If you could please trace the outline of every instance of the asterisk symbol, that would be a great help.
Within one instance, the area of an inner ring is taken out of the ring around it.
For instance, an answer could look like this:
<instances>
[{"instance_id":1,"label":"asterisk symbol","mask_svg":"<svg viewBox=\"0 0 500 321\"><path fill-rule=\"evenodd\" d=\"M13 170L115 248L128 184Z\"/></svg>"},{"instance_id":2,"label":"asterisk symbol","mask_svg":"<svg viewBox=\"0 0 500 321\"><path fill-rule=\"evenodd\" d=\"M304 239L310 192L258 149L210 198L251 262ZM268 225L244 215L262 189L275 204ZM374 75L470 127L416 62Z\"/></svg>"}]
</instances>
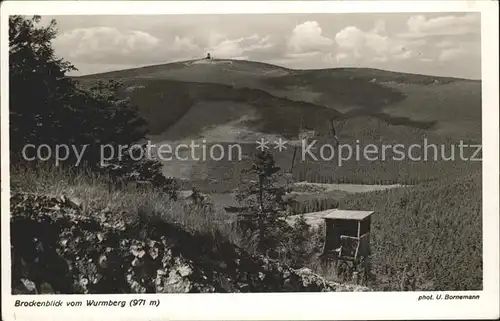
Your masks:
<instances>
[{"instance_id":1,"label":"asterisk symbol","mask_svg":"<svg viewBox=\"0 0 500 321\"><path fill-rule=\"evenodd\" d=\"M260 149L261 151L265 151L263 150L270 148L266 145L270 142L266 140L265 141L262 137L260 140L256 141L257 145L256 149Z\"/></svg>"},{"instance_id":2,"label":"asterisk symbol","mask_svg":"<svg viewBox=\"0 0 500 321\"><path fill-rule=\"evenodd\" d=\"M275 145L275 149L278 149L279 153L280 152L285 149L287 149L288 148L284 145L289 142L282 140L282 138L279 138L279 140L274 142L276 146Z\"/></svg>"}]
</instances>

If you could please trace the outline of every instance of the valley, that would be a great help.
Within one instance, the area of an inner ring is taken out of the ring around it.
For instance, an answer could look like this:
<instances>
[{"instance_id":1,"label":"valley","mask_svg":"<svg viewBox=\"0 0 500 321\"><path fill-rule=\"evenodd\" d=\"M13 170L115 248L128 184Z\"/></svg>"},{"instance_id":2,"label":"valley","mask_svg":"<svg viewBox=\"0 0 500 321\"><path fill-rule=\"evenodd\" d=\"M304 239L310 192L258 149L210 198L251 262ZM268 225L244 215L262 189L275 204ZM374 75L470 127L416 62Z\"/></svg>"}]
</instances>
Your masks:
<instances>
[{"instance_id":1,"label":"valley","mask_svg":"<svg viewBox=\"0 0 500 321\"><path fill-rule=\"evenodd\" d=\"M440 159L439 151L421 149L412 155L420 157L434 151L430 159L399 159L392 149L383 158L371 159L354 157L344 160L339 153L327 160L301 159L300 147L294 160L294 145L300 145L300 132L309 131L309 140L332 145L334 134L339 144L362 148L368 145L383 146L401 145L405 147L424 144L444 146L448 156L452 147L460 143L481 144L481 82L463 79L436 77L362 68L346 68L315 70L295 70L251 61L203 59L79 77L78 81L85 87L98 81L113 79L123 83L122 96L128 97L147 121L150 133L149 139L154 143L185 144L191 142L225 146L236 144L242 147L242 160L187 160L173 159L163 163L163 174L178 179L184 197L188 197L193 186L208 195L218 213L237 206L234 193L242 181L249 180L242 171L250 166L256 149L256 141L263 138L270 142L281 140L289 142L288 148L281 151L270 149L277 163L293 182L293 196L296 201L291 214L316 212L334 208L373 209L379 212L374 221L375 263L379 275L389 280L398 274L392 267L413 264L422 266L425 255L400 261L402 251L425 251L422 247L438 241L444 248L434 251L461 251L437 228L443 224L458 225L465 215L469 221L470 233L480 233L480 213L478 205L481 200L480 185L481 161L471 162L457 157L453 160ZM439 275L426 277L418 282L440 288L459 287L456 280L445 281ZM458 195L463 186L467 186L464 197L448 205L450 195ZM479 286L478 279L468 279L471 289ZM415 215L425 215L428 223L423 224ZM434 262L419 275L429 274ZM457 221L450 223L452 213L457 213ZM476 247L480 239L469 240ZM407 237L410 245L402 245ZM470 204L464 209L462 202ZM470 156L472 149L464 152Z\"/></svg>"},{"instance_id":2,"label":"valley","mask_svg":"<svg viewBox=\"0 0 500 321\"><path fill-rule=\"evenodd\" d=\"M254 151L254 143L258 138L296 140L301 129L315 130L315 139L329 142L331 135L330 120L334 125L341 143L352 146L374 144L380 146L386 144L421 144L425 138L431 143L444 145L457 144L462 140L469 143L480 142L481 97L480 82L460 79L435 77L365 69L293 70L256 62L229 60L214 60L206 61L202 59L80 77L79 81L86 86L100 80L114 79L124 83L123 94L135 104L147 121L153 143L191 141L227 144L240 143L248 159ZM480 165L458 160L451 162L437 162L391 161L386 161L350 160L339 166L336 158L327 162L297 162L292 174L295 180L316 183L388 184L412 184L434 180L480 167ZM165 166L165 175L199 183L207 177L218 181L220 170L233 173L244 167L245 160L238 163L223 161L190 162L186 164L171 162ZM289 148L275 157L283 169L291 168L293 150ZM225 174L226 185L233 186L232 179ZM310 97L302 99L297 96L303 93ZM289 90L295 97L286 96ZM204 177L196 177L197 173L203 173Z\"/></svg>"}]
</instances>

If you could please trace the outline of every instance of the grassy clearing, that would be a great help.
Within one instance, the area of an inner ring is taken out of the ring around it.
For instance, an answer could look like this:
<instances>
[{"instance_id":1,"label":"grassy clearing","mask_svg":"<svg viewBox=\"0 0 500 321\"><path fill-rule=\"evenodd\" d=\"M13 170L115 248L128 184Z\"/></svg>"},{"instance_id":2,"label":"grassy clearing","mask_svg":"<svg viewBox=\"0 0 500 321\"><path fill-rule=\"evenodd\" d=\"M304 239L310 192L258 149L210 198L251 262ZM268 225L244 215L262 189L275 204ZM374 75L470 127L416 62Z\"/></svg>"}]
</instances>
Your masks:
<instances>
[{"instance_id":1,"label":"grassy clearing","mask_svg":"<svg viewBox=\"0 0 500 321\"><path fill-rule=\"evenodd\" d=\"M24 167L17 167L11 169L11 191L16 192L22 192L58 196L63 195L78 199L84 204L84 215L98 215L103 212L111 213L110 219L122 220L129 224L144 218L144 215L178 225L189 232L198 232L224 235L233 242L238 244L242 241L235 227L229 224L222 224L229 216L220 209L212 213L207 213L200 209L186 207L182 200L174 201L164 194L156 191L138 191L134 189L127 190L109 189L105 177L82 170L70 171L53 167L37 167L36 169Z\"/></svg>"},{"instance_id":2,"label":"grassy clearing","mask_svg":"<svg viewBox=\"0 0 500 321\"><path fill-rule=\"evenodd\" d=\"M332 117L339 117L340 113L333 109L301 101L292 101L285 98L276 97L259 88L247 87L238 88L227 84L203 82L199 80L190 82L162 79L132 78L133 79L120 78L123 84L121 95L130 98L131 102L138 107L141 116L147 120L150 133L156 135L163 134L178 121L183 118L196 103L215 102L212 109L209 104L204 110L197 110L196 117L190 117L190 122L186 122L184 128L176 128L177 137L164 137L168 139L177 139L195 136L203 130L203 126L208 126L238 119L238 115L241 111L226 112L221 114L216 105L218 103L224 105L233 104L237 108L239 104L247 104L257 111L258 119L247 124L250 128L268 133L278 133L290 137L295 137L298 133L300 125L300 119L304 118L304 126L328 128L327 120ZM88 87L97 82L98 78L84 78L79 80L83 87ZM214 114L219 116L214 121Z\"/></svg>"}]
</instances>

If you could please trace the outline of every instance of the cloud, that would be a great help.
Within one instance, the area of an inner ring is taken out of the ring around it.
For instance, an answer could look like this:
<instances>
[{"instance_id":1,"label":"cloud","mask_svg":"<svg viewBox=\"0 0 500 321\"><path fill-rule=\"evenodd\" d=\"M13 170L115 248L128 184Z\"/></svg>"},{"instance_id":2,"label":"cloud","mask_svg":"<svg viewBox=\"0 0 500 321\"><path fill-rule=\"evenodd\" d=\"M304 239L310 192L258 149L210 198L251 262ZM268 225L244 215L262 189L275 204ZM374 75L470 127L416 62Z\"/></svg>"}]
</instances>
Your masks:
<instances>
[{"instance_id":1,"label":"cloud","mask_svg":"<svg viewBox=\"0 0 500 321\"><path fill-rule=\"evenodd\" d=\"M312 58L316 57L322 53L318 52L315 52L311 51L309 52L290 53L289 52L286 56L287 58L294 59L299 59Z\"/></svg>"},{"instance_id":2,"label":"cloud","mask_svg":"<svg viewBox=\"0 0 500 321\"><path fill-rule=\"evenodd\" d=\"M409 50L407 50L397 54L393 55L392 58L396 60L405 60L409 59L413 57L413 52Z\"/></svg>"},{"instance_id":3,"label":"cloud","mask_svg":"<svg viewBox=\"0 0 500 321\"><path fill-rule=\"evenodd\" d=\"M442 50L440 54L438 59L441 61L451 61L466 55L467 51L463 48L447 48Z\"/></svg>"},{"instance_id":4,"label":"cloud","mask_svg":"<svg viewBox=\"0 0 500 321\"><path fill-rule=\"evenodd\" d=\"M170 45L170 50L177 52L188 52L199 51L200 47L195 43L193 39L185 37L183 37L175 36L174 40L171 46Z\"/></svg>"},{"instance_id":5,"label":"cloud","mask_svg":"<svg viewBox=\"0 0 500 321\"><path fill-rule=\"evenodd\" d=\"M466 59L470 61L475 60L480 60L481 56L481 52L480 47L477 43L473 42L465 41L455 41L457 42L442 41L435 46L440 49L438 52L439 54L437 58L439 61L444 62L452 61L460 59Z\"/></svg>"},{"instance_id":6,"label":"cloud","mask_svg":"<svg viewBox=\"0 0 500 321\"><path fill-rule=\"evenodd\" d=\"M436 44L435 46L439 48L449 48L454 46L454 43L448 40L443 40L445 41L441 41L437 43Z\"/></svg>"},{"instance_id":7,"label":"cloud","mask_svg":"<svg viewBox=\"0 0 500 321\"><path fill-rule=\"evenodd\" d=\"M373 33L384 33L386 30L386 26L385 21L381 20L377 20L373 29L372 30Z\"/></svg>"},{"instance_id":8,"label":"cloud","mask_svg":"<svg viewBox=\"0 0 500 321\"><path fill-rule=\"evenodd\" d=\"M356 27L354 26L349 26L336 33L335 40L339 48L353 51L354 52L359 55L359 50L364 46L366 41L365 37L365 33Z\"/></svg>"},{"instance_id":9,"label":"cloud","mask_svg":"<svg viewBox=\"0 0 500 321\"><path fill-rule=\"evenodd\" d=\"M480 13L406 13L376 14L361 14L333 15L322 14L298 15L211 15L130 16L126 19L116 16L56 16L60 32L54 42L56 54L89 71L125 68L201 58L209 52L216 58L238 58L277 64L292 68L328 68L342 66L369 67L419 73L440 74L457 76L480 77Z\"/></svg>"},{"instance_id":10,"label":"cloud","mask_svg":"<svg viewBox=\"0 0 500 321\"><path fill-rule=\"evenodd\" d=\"M476 52L478 48L477 43L463 43L463 35L479 30L478 21L478 15L473 14L458 16L444 16L432 18L428 18L422 15L418 15L409 17L406 24L406 32L393 34L391 36L386 33L386 23L381 20L376 21L373 28L367 31L353 25L345 27L335 35L335 40L338 50L336 59L339 63L354 62L358 64L381 63L387 64L407 61L425 63L437 60L444 62L458 59ZM432 36L440 36L440 38L432 38Z\"/></svg>"},{"instance_id":11,"label":"cloud","mask_svg":"<svg viewBox=\"0 0 500 321\"><path fill-rule=\"evenodd\" d=\"M409 43L382 34L385 30L385 23L382 21L377 21L373 29L369 31L364 31L354 26L350 26L346 27L337 33L335 37L335 41L340 51L337 55L337 60L342 60L351 57L358 59L370 59L376 62L385 62L391 59L403 60L412 57L412 51L404 45Z\"/></svg>"},{"instance_id":12,"label":"cloud","mask_svg":"<svg viewBox=\"0 0 500 321\"><path fill-rule=\"evenodd\" d=\"M288 48L290 53L301 53L310 52L327 51L332 49L333 40L329 38L322 35L322 30L317 21L307 21L294 27L291 35L288 40Z\"/></svg>"},{"instance_id":13,"label":"cloud","mask_svg":"<svg viewBox=\"0 0 500 321\"><path fill-rule=\"evenodd\" d=\"M210 33L207 38L209 47L214 47L225 40L227 40L227 36L224 35L224 34L217 32L210 32Z\"/></svg>"},{"instance_id":14,"label":"cloud","mask_svg":"<svg viewBox=\"0 0 500 321\"><path fill-rule=\"evenodd\" d=\"M224 39L215 45L206 49L206 51L210 52L213 57L222 58L232 58L241 56L245 50L241 46L238 40Z\"/></svg>"},{"instance_id":15,"label":"cloud","mask_svg":"<svg viewBox=\"0 0 500 321\"><path fill-rule=\"evenodd\" d=\"M383 56L379 57L374 57L373 60L375 62L386 62L388 61L388 57L386 56Z\"/></svg>"},{"instance_id":16,"label":"cloud","mask_svg":"<svg viewBox=\"0 0 500 321\"><path fill-rule=\"evenodd\" d=\"M160 43L159 39L145 32L135 30L121 31L115 28L107 27L95 27L91 28L79 28L68 31L58 36L53 43L55 48L63 52L63 56L75 60L116 62L116 59L121 60L126 59L128 63L133 62L135 58L156 49Z\"/></svg>"},{"instance_id":17,"label":"cloud","mask_svg":"<svg viewBox=\"0 0 500 321\"><path fill-rule=\"evenodd\" d=\"M207 52L210 52L213 57L239 59L248 58L248 55L259 52L268 50L274 47L275 45L271 40L269 35L263 37L257 34L254 34L250 36L230 39L223 35L218 33L209 35L209 45L205 48Z\"/></svg>"},{"instance_id":18,"label":"cloud","mask_svg":"<svg viewBox=\"0 0 500 321\"><path fill-rule=\"evenodd\" d=\"M276 45L271 41L271 37L268 35L264 37L259 39L258 35L257 37L257 42L248 45L245 49L245 51L249 51L253 52L260 51L265 51L269 49L274 47Z\"/></svg>"},{"instance_id":19,"label":"cloud","mask_svg":"<svg viewBox=\"0 0 500 321\"><path fill-rule=\"evenodd\" d=\"M467 15L457 16L450 15L427 19L424 15L411 16L407 21L408 32L400 36L407 37L443 36L463 35L479 31L478 25L479 23L479 14L465 14Z\"/></svg>"},{"instance_id":20,"label":"cloud","mask_svg":"<svg viewBox=\"0 0 500 321\"><path fill-rule=\"evenodd\" d=\"M337 62L341 62L345 60L349 59L349 55L347 53L343 52L340 52L336 54L336 60Z\"/></svg>"},{"instance_id":21,"label":"cloud","mask_svg":"<svg viewBox=\"0 0 500 321\"><path fill-rule=\"evenodd\" d=\"M335 56L334 49L335 44L334 40L324 35L322 29L317 21L311 20L294 26L286 40L283 44L281 53L284 57L275 60L281 64L295 68L303 69L318 68L318 65L327 67L331 67L335 65L337 60Z\"/></svg>"}]
</instances>

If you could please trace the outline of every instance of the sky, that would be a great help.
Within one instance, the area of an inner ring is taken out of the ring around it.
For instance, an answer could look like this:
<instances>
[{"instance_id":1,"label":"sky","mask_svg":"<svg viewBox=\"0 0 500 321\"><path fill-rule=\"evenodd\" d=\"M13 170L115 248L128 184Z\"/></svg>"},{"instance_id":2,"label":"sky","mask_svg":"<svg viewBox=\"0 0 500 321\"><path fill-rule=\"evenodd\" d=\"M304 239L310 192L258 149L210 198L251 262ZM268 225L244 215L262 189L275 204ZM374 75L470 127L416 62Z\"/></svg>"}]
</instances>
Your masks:
<instances>
[{"instance_id":1,"label":"sky","mask_svg":"<svg viewBox=\"0 0 500 321\"><path fill-rule=\"evenodd\" d=\"M324 14L171 15L121 16L48 16L43 19L57 19L59 33L52 43L57 55L73 63L80 70L73 75L80 75L202 58L209 52L214 58L227 59L242 59L265 62L296 69L311 69L349 67L369 67L404 72L475 79L481 79L480 13L397 13L375 14L360 13Z\"/></svg>"}]
</instances>

